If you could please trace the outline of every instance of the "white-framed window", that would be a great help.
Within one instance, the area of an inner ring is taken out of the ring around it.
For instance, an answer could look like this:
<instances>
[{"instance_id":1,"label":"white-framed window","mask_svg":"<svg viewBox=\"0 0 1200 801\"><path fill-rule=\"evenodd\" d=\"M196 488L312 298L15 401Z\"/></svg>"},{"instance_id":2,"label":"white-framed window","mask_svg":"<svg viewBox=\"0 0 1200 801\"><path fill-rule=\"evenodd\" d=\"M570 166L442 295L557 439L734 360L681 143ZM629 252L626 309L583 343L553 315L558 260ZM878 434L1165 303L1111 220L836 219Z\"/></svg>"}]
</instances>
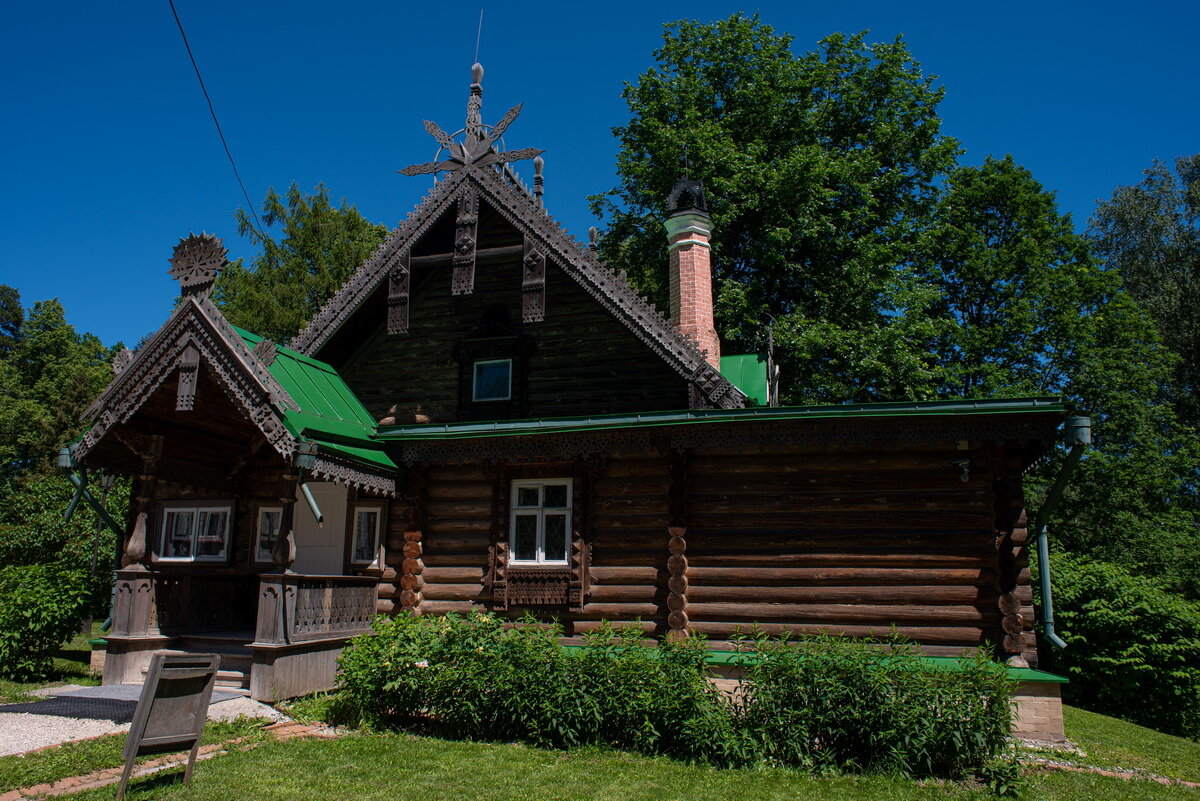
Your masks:
<instances>
[{"instance_id":1,"label":"white-framed window","mask_svg":"<svg viewBox=\"0 0 1200 801\"><path fill-rule=\"evenodd\" d=\"M572 479L522 479L512 481L509 564L529 564L566 565L569 560L571 529Z\"/></svg>"},{"instance_id":2,"label":"white-framed window","mask_svg":"<svg viewBox=\"0 0 1200 801\"><path fill-rule=\"evenodd\" d=\"M472 400L477 402L484 401L506 401L511 399L512 381L512 359L492 359L475 361L473 367Z\"/></svg>"},{"instance_id":3,"label":"white-framed window","mask_svg":"<svg viewBox=\"0 0 1200 801\"><path fill-rule=\"evenodd\" d=\"M231 527L232 505L228 501L199 503L195 501L167 502L162 505L160 532L155 558L160 561L204 561L227 562Z\"/></svg>"},{"instance_id":4,"label":"white-framed window","mask_svg":"<svg viewBox=\"0 0 1200 801\"><path fill-rule=\"evenodd\" d=\"M383 506L376 504L370 505L355 505L353 513L353 528L351 546L351 563L357 565L376 565L380 563L380 541L383 518Z\"/></svg>"},{"instance_id":5,"label":"white-framed window","mask_svg":"<svg viewBox=\"0 0 1200 801\"><path fill-rule=\"evenodd\" d=\"M280 533L283 510L281 506L260 506L257 511L255 561L261 563L268 563L273 561L273 550Z\"/></svg>"}]
</instances>

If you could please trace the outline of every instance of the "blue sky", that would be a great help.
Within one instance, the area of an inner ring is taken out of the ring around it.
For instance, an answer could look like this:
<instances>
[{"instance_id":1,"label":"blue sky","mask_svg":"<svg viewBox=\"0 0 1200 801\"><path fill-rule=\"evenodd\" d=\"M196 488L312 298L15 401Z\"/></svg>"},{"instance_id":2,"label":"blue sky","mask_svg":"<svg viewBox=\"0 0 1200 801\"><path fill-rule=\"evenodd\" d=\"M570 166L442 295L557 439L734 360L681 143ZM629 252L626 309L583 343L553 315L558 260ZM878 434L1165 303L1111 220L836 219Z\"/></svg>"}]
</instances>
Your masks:
<instances>
[{"instance_id":1,"label":"blue sky","mask_svg":"<svg viewBox=\"0 0 1200 801\"><path fill-rule=\"evenodd\" d=\"M740 10L754 12L806 50L827 33L871 30L870 40L889 40L902 33L918 62L946 88L943 131L962 141L964 164L1010 153L1035 174L1082 227L1095 205L1118 185L1136 183L1153 160L1200 152L1195 33L1200 27L1200 4L1193 2L921 3L666 3L617 1L599 3L491 3L486 6L480 55L485 68L484 121L491 122L519 101L526 109L505 137L508 147L545 147L548 209L578 237L592 224L584 197L611 188L616 144L609 130L628 119L620 88L649 66L665 22L683 17L712 21ZM253 254L233 225L233 209L245 204L220 145L166 0L9 4L0 35L0 141L6 186L0 218L0 282L17 286L25 303L59 296L73 324L110 342L134 342L162 322L176 293L166 261L179 237L203 230L222 236L233 257ZM250 196L258 204L268 187L325 185L373 219L394 226L428 189L431 179L399 176L395 170L433 157L437 146L420 127L426 117L453 131L462 124L480 4L274 1L176 0L178 8Z\"/></svg>"}]
</instances>

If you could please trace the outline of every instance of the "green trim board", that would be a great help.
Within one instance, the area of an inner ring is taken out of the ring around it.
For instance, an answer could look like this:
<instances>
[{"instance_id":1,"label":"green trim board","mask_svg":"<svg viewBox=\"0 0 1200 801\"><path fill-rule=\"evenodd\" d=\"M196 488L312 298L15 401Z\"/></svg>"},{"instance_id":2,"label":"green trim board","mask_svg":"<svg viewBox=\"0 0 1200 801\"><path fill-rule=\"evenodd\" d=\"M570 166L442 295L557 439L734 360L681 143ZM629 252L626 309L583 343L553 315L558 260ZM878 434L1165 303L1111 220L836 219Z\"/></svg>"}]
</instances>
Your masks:
<instances>
[{"instance_id":1,"label":"green trim board","mask_svg":"<svg viewBox=\"0 0 1200 801\"><path fill-rule=\"evenodd\" d=\"M769 402L768 389L768 361L766 356L759 354L720 356L720 373L757 406L767 406Z\"/></svg>"},{"instance_id":2,"label":"green trim board","mask_svg":"<svg viewBox=\"0 0 1200 801\"><path fill-rule=\"evenodd\" d=\"M710 423L853 418L906 418L910 417L1040 413L1066 415L1068 408L1059 397L1033 397L1016 399L909 402L778 407L755 407L740 409L707 409L483 422L382 426L374 438L381 441L432 440L580 432L604 429L621 429Z\"/></svg>"}]
</instances>

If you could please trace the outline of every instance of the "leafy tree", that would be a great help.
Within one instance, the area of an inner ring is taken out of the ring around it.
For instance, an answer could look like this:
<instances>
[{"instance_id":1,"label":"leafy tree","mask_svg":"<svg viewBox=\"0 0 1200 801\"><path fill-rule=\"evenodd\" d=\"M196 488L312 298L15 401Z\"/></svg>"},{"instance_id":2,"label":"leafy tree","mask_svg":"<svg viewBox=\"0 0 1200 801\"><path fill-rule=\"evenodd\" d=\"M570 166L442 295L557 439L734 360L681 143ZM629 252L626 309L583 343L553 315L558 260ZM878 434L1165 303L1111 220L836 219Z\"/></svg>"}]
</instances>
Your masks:
<instances>
[{"instance_id":1,"label":"leafy tree","mask_svg":"<svg viewBox=\"0 0 1200 801\"><path fill-rule=\"evenodd\" d=\"M7 359L15 346L24 318L24 311L21 304L19 292L13 287L6 285L0 284L0 360Z\"/></svg>"},{"instance_id":2,"label":"leafy tree","mask_svg":"<svg viewBox=\"0 0 1200 801\"><path fill-rule=\"evenodd\" d=\"M240 233L261 249L248 269L238 259L219 275L214 295L229 321L279 342L288 342L336 290L388 235L387 227L367 221L346 201L336 208L330 201L328 189L320 183L312 194L304 195L294 183L282 198L271 188L262 205L262 219L268 228L279 226L283 232L279 240L255 227L245 210L239 208L235 214Z\"/></svg>"},{"instance_id":3,"label":"leafy tree","mask_svg":"<svg viewBox=\"0 0 1200 801\"><path fill-rule=\"evenodd\" d=\"M1179 358L1175 373L1176 402L1182 416L1194 426L1200 426L1200 154L1176 159L1174 174L1166 164L1155 161L1139 185L1118 187L1111 199L1100 203L1087 231L1099 255L1122 275L1131 294L1150 312L1166 344Z\"/></svg>"},{"instance_id":4,"label":"leafy tree","mask_svg":"<svg viewBox=\"0 0 1200 801\"><path fill-rule=\"evenodd\" d=\"M766 325L773 320L787 402L836 402L928 394L929 364L918 345L932 333L924 316L904 313L925 299L911 287L905 265L934 205L937 181L953 164L959 145L941 134L936 109L943 93L921 71L902 41L868 44L863 35L826 37L812 53L793 54L792 39L751 17L739 14L709 25L685 20L668 25L654 66L623 91L633 118L619 129L618 184L609 194L592 198L593 209L611 220L601 245L605 257L661 302L665 298L664 237L661 224L669 191L685 169L704 181L714 222L713 243L719 329L734 348L761 348Z\"/></svg>"},{"instance_id":5,"label":"leafy tree","mask_svg":"<svg viewBox=\"0 0 1200 801\"><path fill-rule=\"evenodd\" d=\"M1174 356L1161 344L1152 322L1122 288L1120 275L1092 258L1087 240L1075 233L1069 216L1059 214L1053 195L1008 157L953 171L938 202L934 222L922 237L918 273L937 299L924 310L947 323L933 343L941 396L984 397L1060 394L1079 412L1093 417L1094 446L1082 463L1060 512L1055 535L1073 551L1130 565L1140 572L1162 578L1175 590L1200 593L1200 575L1191 556L1199 546L1195 493L1200 454L1193 431L1177 420L1169 393ZM1043 470L1042 477L1058 469L1054 460ZM1039 505L1035 479L1031 507Z\"/></svg>"},{"instance_id":6,"label":"leafy tree","mask_svg":"<svg viewBox=\"0 0 1200 801\"><path fill-rule=\"evenodd\" d=\"M61 446L83 430L80 415L111 379L110 361L115 350L107 348L92 334L79 334L66 322L63 307L57 299L36 302L21 326L9 360L0 364L0 463L10 469L49 464Z\"/></svg>"}]
</instances>

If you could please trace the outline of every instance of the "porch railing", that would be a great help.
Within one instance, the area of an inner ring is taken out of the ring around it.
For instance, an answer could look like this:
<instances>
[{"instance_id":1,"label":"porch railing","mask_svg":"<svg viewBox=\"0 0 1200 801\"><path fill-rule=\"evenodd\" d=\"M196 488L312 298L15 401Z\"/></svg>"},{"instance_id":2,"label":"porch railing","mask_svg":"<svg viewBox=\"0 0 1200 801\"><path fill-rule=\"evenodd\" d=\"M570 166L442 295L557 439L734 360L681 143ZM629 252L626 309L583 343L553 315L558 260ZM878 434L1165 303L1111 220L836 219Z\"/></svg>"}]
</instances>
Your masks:
<instances>
[{"instance_id":1,"label":"porch railing","mask_svg":"<svg viewBox=\"0 0 1200 801\"><path fill-rule=\"evenodd\" d=\"M271 573L260 576L256 642L263 644L286 644L329 639L343 639L368 631L376 609L377 578L356 576L324 576Z\"/></svg>"},{"instance_id":2,"label":"porch railing","mask_svg":"<svg viewBox=\"0 0 1200 801\"><path fill-rule=\"evenodd\" d=\"M149 571L145 569L126 569L118 572L116 601L113 613L113 634L129 636L170 635L189 632L251 628L254 624L255 586L258 578L252 575L200 574Z\"/></svg>"}]
</instances>

